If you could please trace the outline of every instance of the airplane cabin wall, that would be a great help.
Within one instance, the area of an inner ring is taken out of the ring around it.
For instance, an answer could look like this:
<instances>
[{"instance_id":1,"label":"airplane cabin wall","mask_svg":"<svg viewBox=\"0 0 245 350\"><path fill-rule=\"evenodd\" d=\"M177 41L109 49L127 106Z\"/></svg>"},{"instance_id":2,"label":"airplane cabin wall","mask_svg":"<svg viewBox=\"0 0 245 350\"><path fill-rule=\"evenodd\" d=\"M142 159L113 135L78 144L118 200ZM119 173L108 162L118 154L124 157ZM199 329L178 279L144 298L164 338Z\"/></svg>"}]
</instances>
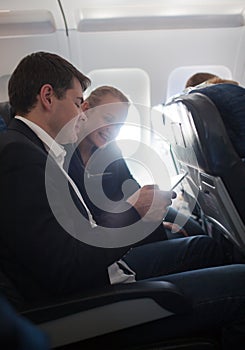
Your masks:
<instances>
[{"instance_id":1,"label":"airplane cabin wall","mask_svg":"<svg viewBox=\"0 0 245 350\"><path fill-rule=\"evenodd\" d=\"M13 0L1 0L0 7L0 102L7 100L7 85L9 76L17 65L21 58L34 51L48 51L56 53L68 59L84 73L92 77L92 88L99 84L113 84L128 94L133 102L149 106L155 106L165 102L172 90L176 93L182 91L186 79L185 75L193 66L193 74L201 69L206 71L210 69L218 71L224 68L225 78L231 78L239 81L241 85L245 87L245 23L238 9L239 22L233 23L233 12L226 14L227 22L224 26L214 28L213 23L210 28L207 24L203 28L198 28L198 17L184 16L186 27L181 28L163 29L154 26L154 16L144 29L144 18L139 20L142 26L142 30L133 28L129 30L123 21L128 21L127 17L118 22L124 26L124 30L117 30L117 23L113 21L113 30L108 29L101 31L95 29L99 22L91 18L89 25L91 30L84 30L83 19L83 6L95 4L96 0L45 0L41 2L30 0L21 1ZM153 142L167 160L171 169L173 164L160 139L156 138ZM137 115L143 125L150 126L149 108ZM172 4L179 2L179 4L188 3L189 0L165 0L164 5L168 4L171 10ZM132 163L133 174L142 185L145 181L142 177L142 168L137 178L137 171ZM180 67L187 67L183 78L173 76ZM237 3L245 11L245 0L233 0L232 2L226 1L226 4ZM140 139L148 143L150 136L148 132L141 132ZM149 3L153 8L153 3L163 4L160 0L153 0ZM210 5L221 2L226 0L211 0ZM139 2L126 0L135 7ZM116 74L108 76L108 69ZM112 5L120 0L111 0ZM130 26L135 26L131 19ZM62 10L58 4L63 4ZM161 111L158 116L161 121ZM158 25L160 18L156 18ZM96 1L101 4L103 0ZM171 89L169 87L171 77Z\"/></svg>"},{"instance_id":2,"label":"airplane cabin wall","mask_svg":"<svg viewBox=\"0 0 245 350\"><path fill-rule=\"evenodd\" d=\"M168 88L168 78L176 68L184 66L226 66L230 71L233 79L238 80L241 85L245 85L245 58L244 54L245 44L245 31L243 26L224 28L164 29L152 30L132 30L93 32L82 32L78 30L83 2L74 0L61 1L69 30L67 37L65 23L57 1L44 0L41 5L35 1L28 0L21 2L10 0L2 0L0 6L0 46L1 50L0 83L3 76L2 82L6 85L6 75L10 74L21 58L30 52L44 50L57 53L69 59L87 75L92 71L113 68L125 69L137 68L146 72L150 80L150 87L151 105L156 105L166 100ZM19 35L5 36L1 35L2 17L1 11L7 9L24 11L29 10L37 10L41 8L47 10L52 14L54 22L54 31L49 33L43 33L31 35ZM180 92L184 86L184 81L183 85L179 86ZM128 84L130 88L130 78Z\"/></svg>"},{"instance_id":3,"label":"airplane cabin wall","mask_svg":"<svg viewBox=\"0 0 245 350\"><path fill-rule=\"evenodd\" d=\"M93 69L120 68L139 68L145 71L149 75L151 83L151 101L152 105L159 104L165 100L167 92L167 84L169 76L173 70L180 66L201 65L222 65L227 67L231 72L233 78L244 84L244 62L238 56L245 47L245 33L243 28L227 28L225 29L206 29L164 30L137 32L89 33L76 33L76 45L79 49L79 60L78 64L87 73ZM184 88L184 85L179 88Z\"/></svg>"}]
</instances>

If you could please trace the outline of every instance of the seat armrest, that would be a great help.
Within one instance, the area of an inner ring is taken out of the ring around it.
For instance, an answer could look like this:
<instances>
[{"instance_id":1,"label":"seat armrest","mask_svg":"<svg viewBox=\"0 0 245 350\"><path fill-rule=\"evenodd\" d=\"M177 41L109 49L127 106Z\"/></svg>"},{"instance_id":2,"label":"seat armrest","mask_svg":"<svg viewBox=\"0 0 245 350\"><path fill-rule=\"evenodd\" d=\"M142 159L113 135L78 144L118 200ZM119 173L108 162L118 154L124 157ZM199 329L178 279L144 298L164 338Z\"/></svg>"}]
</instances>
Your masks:
<instances>
[{"instance_id":1,"label":"seat armrest","mask_svg":"<svg viewBox=\"0 0 245 350\"><path fill-rule=\"evenodd\" d=\"M41 305L22 311L22 314L37 324L67 316L76 313L123 301L139 299L151 299L161 307L173 313L181 313L190 309L191 303L181 292L176 286L171 283L162 281L146 281L127 284L120 284L111 286L98 290L94 290L81 296L58 301L44 305Z\"/></svg>"}]
</instances>

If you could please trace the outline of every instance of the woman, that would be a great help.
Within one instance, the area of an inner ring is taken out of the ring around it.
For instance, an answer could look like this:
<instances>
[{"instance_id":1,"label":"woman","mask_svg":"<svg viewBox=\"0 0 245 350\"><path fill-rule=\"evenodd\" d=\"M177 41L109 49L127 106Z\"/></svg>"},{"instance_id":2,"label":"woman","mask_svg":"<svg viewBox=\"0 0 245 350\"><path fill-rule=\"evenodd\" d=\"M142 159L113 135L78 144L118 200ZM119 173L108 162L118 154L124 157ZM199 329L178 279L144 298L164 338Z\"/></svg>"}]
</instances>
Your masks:
<instances>
[{"instance_id":1,"label":"woman","mask_svg":"<svg viewBox=\"0 0 245 350\"><path fill-rule=\"evenodd\" d=\"M83 109L88 118L86 129L76 151L74 153L69 167L69 171L76 183L82 193L85 193L86 201L93 215L96 222L103 225L103 218L107 211L112 212L116 201L124 200L135 192L140 186L131 174L122 155L120 150L115 141L121 127L124 123L127 116L129 105L129 99L119 90L110 86L102 86L92 91L83 104ZM161 228L160 238L163 239L194 235L205 234L199 224L192 219L185 217L170 207L163 223L167 233ZM186 223L182 230L175 222L177 212L179 220Z\"/></svg>"}]
</instances>

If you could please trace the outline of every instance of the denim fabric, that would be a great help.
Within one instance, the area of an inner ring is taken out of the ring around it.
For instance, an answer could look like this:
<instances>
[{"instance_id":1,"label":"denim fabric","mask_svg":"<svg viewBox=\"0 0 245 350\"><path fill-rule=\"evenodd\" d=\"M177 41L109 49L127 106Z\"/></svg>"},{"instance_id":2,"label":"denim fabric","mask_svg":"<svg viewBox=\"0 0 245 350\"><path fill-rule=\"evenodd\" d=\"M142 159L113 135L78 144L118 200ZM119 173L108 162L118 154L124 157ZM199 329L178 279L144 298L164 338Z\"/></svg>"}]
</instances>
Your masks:
<instances>
[{"instance_id":1,"label":"denim fabric","mask_svg":"<svg viewBox=\"0 0 245 350\"><path fill-rule=\"evenodd\" d=\"M136 273L136 280L158 280L173 282L193 303L193 308L188 314L174 315L169 317L135 329L127 335L133 339L140 337L143 344L153 339L157 342L167 338L183 337L197 333L214 333L222 338L222 350L234 349L239 350L245 350L245 264L239 264L220 266L223 262L223 255L216 242L207 236L196 236L187 238L155 243L132 249L125 257L125 261Z\"/></svg>"},{"instance_id":2,"label":"denim fabric","mask_svg":"<svg viewBox=\"0 0 245 350\"><path fill-rule=\"evenodd\" d=\"M193 310L187 315L172 316L154 324L154 333L160 332L167 337L186 336L195 332L215 332L221 336L222 350L229 350L233 349L240 350L245 350L245 264L237 264L192 271L162 277L156 279L172 282L184 292L186 296L189 296L193 302Z\"/></svg>"},{"instance_id":3,"label":"denim fabric","mask_svg":"<svg viewBox=\"0 0 245 350\"><path fill-rule=\"evenodd\" d=\"M177 266L179 260L179 269L182 270L188 266L185 262L189 257L187 252L185 239L179 239L178 241L184 252L182 257L180 253L181 249L177 250L171 249L171 241L165 242L161 242L158 246L158 250L152 243L151 252L156 255L152 260L141 247L141 266L138 262L133 264L134 258L129 253L126 260L136 271L139 270L139 277L148 280L167 281L175 284L193 303L193 307L189 312L172 316L137 327L127 332L127 339L133 343L135 339L140 340L144 344L152 341L153 338L155 342L170 338L186 337L201 334L215 336L222 344L222 350L229 350L233 349L240 350L245 350L245 265L243 264L209 267L201 269L195 263L196 258L194 257L191 263L196 270L159 276L152 278L147 278L152 273L157 275L165 272L160 265L164 261L169 261L169 271L174 270ZM216 265L219 259L219 254L212 257L215 252L215 248L211 245L206 243L202 239L189 247L200 253L200 261ZM202 245L207 247L202 252L200 248ZM188 239L195 241L198 237L192 237ZM164 244L168 244L168 249L164 250ZM139 250L137 256L140 257Z\"/></svg>"},{"instance_id":4,"label":"denim fabric","mask_svg":"<svg viewBox=\"0 0 245 350\"><path fill-rule=\"evenodd\" d=\"M136 247L129 251L124 258L129 267L133 269L136 273L136 280L140 280L165 275L191 270L208 267L222 265L224 264L224 256L221 248L215 240L207 236L193 236L186 238L181 238L172 240L157 242Z\"/></svg>"}]
</instances>

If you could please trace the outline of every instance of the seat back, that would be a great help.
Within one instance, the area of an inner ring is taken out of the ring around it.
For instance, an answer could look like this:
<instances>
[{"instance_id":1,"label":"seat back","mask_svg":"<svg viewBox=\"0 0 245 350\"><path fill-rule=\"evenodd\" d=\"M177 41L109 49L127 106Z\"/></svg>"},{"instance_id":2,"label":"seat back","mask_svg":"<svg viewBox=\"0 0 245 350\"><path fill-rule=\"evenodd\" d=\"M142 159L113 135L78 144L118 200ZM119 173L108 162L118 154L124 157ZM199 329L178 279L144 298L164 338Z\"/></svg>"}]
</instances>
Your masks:
<instances>
[{"instance_id":1,"label":"seat back","mask_svg":"<svg viewBox=\"0 0 245 350\"><path fill-rule=\"evenodd\" d=\"M179 168L188 172L188 183L187 190L192 196L196 198L205 219L208 223L212 223L211 227L217 226L221 229L225 236L234 242L238 247L244 251L245 245L245 229L244 225L245 221L245 164L239 156L231 142L220 114L215 105L210 98L198 92L188 95L182 96L171 102L163 108L163 118L173 153Z\"/></svg>"},{"instance_id":2,"label":"seat back","mask_svg":"<svg viewBox=\"0 0 245 350\"><path fill-rule=\"evenodd\" d=\"M13 117L14 115L13 111L9 103L9 102L5 101L7 102L1 102L0 105L0 131L5 129L8 124Z\"/></svg>"},{"instance_id":3,"label":"seat back","mask_svg":"<svg viewBox=\"0 0 245 350\"><path fill-rule=\"evenodd\" d=\"M26 304L23 297L22 296L17 290L13 283L12 282L0 268L0 295L3 295L10 303L15 309L20 310L25 309L26 305L24 304Z\"/></svg>"}]
</instances>

